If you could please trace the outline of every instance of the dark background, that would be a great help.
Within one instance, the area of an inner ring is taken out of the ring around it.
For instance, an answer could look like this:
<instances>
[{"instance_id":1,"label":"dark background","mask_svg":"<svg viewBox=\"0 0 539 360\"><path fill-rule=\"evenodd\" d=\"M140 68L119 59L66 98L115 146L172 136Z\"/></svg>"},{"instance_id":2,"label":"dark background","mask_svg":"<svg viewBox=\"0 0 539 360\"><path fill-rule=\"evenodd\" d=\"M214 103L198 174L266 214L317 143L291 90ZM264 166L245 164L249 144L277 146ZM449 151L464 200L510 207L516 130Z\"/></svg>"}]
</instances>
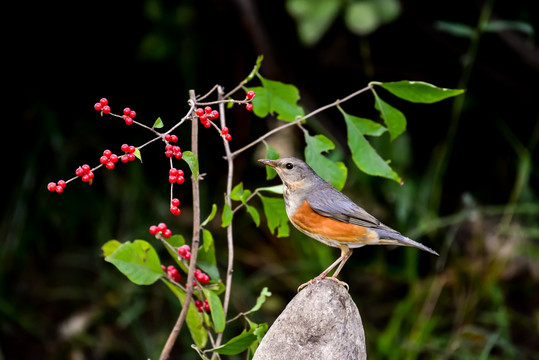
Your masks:
<instances>
[{"instance_id":1,"label":"dark background","mask_svg":"<svg viewBox=\"0 0 539 360\"><path fill-rule=\"evenodd\" d=\"M468 89L460 109L453 99L431 105L410 104L384 94L408 119L407 133L391 144L383 137L372 142L405 180L404 186L360 173L349 157L344 123L337 109L328 110L306 124L312 134L325 133L338 147L330 156L346 162L350 175L344 191L385 222L440 252L439 260L412 249L364 248L357 251L341 273L363 317L370 358L539 359L536 344L539 314L537 288L539 277L537 170L539 52L535 35L517 30L482 33L472 67L464 65L472 40L439 30L437 21L460 23L475 29L484 6L492 6L491 19L521 21L537 28L537 14L528 1L401 2L398 18L361 37L351 32L344 23L342 11L318 43L308 47L299 40L295 22L282 1L147 1L125 3L87 2L72 4L35 3L15 5L3 14L12 24L4 33L4 68L3 175L0 264L0 359L33 358L68 359L157 358L180 309L165 286L136 287L102 259L100 246L108 240L149 239L147 227L162 221L190 238L190 185L183 185L181 217L173 218L168 211L167 160L158 144L144 150L142 165L138 161L111 172L98 170L93 187L73 181L60 196L46 191L47 182L71 178L76 168L85 163L95 166L103 148L118 149L123 142L139 145L148 140L149 133L93 111L93 104L104 96L118 112L127 105L138 112L137 119L151 125L160 116L169 128L186 113L189 88L202 95L217 83L230 90L250 72L258 54L265 55L260 72L267 78L297 85L305 111L311 111L365 86L370 81L422 80L443 87ZM236 253L231 315L250 308L263 285L275 294L254 318L270 324L293 296L297 286L322 271L339 254L291 230L291 238L275 238L264 223L257 229L245 213L235 219ZM221 206L226 163L220 160L221 140L214 135L200 137L200 170L210 175L202 184L203 217L213 202ZM278 124L273 118L265 121L237 107L227 114L235 150ZM256 148L236 159L235 183L242 181L247 189L267 185L264 171L256 163ZM343 106L349 113L376 118L368 93ZM212 226L223 275L226 267L225 235L217 221ZM173 355L179 358L197 358L185 328ZM295 155L302 155L302 131L291 130ZM189 129L185 127L177 131L183 149L189 149ZM224 336L230 338L240 332L241 323Z\"/></svg>"}]
</instances>

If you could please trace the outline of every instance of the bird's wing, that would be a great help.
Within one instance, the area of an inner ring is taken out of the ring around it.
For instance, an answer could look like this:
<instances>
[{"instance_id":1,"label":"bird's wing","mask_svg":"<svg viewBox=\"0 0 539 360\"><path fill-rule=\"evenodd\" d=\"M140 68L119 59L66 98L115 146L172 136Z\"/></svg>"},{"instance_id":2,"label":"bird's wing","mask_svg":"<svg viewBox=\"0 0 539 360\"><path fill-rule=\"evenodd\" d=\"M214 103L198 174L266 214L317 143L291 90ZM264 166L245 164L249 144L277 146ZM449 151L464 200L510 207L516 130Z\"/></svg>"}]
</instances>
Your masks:
<instances>
[{"instance_id":1,"label":"bird's wing","mask_svg":"<svg viewBox=\"0 0 539 360\"><path fill-rule=\"evenodd\" d=\"M340 192L330 185L321 191L316 192L307 196L307 201L313 210L320 215L339 221L372 228L374 227L385 226L377 219L362 208L357 205L345 195ZM324 196L320 196L323 192Z\"/></svg>"}]
</instances>

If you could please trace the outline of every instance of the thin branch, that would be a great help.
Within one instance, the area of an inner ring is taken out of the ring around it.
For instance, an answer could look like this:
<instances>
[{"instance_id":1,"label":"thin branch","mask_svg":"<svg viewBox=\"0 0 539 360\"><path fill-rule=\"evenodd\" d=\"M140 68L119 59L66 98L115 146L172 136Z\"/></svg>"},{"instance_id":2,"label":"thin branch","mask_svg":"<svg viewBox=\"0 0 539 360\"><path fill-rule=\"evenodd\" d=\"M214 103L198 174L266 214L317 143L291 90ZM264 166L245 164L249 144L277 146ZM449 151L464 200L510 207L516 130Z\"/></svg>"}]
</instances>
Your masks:
<instances>
[{"instance_id":1,"label":"thin branch","mask_svg":"<svg viewBox=\"0 0 539 360\"><path fill-rule=\"evenodd\" d=\"M224 312L226 320L226 317L229 305L232 285L234 252L233 233L232 221L227 227L228 264L227 268L225 290L223 305ZM229 196L232 190L234 166L229 144L227 140L223 138L223 145L225 150L228 167L226 189L226 195L225 200L230 208L231 206L231 200ZM219 105L221 128L226 126L225 108L223 101ZM223 333L219 333L216 342L216 347L221 345ZM218 88L218 98L223 100L223 89L220 85ZM215 352L212 358L215 358L216 354Z\"/></svg>"},{"instance_id":2,"label":"thin branch","mask_svg":"<svg viewBox=\"0 0 539 360\"><path fill-rule=\"evenodd\" d=\"M174 327L169 336L159 359L164 360L169 358L170 353L179 334L187 315L187 311L191 302L194 288L193 286L194 272L196 267L196 263L200 237L200 208L199 181L194 174L191 176L193 199L193 231L191 249L191 256L188 273L185 299L179 316ZM196 120L192 118L191 135L191 150L196 158L198 158L198 124ZM195 94L193 90L189 90L191 108L190 113L194 107L195 99Z\"/></svg>"},{"instance_id":3,"label":"thin branch","mask_svg":"<svg viewBox=\"0 0 539 360\"><path fill-rule=\"evenodd\" d=\"M288 127L296 125L309 118L315 115L332 107L338 106L338 105L347 101L358 95L371 89L373 85L369 83L369 85L349 95L342 99L338 99L334 102L326 105L315 110L310 113L291 122L282 125L274 129L269 131L257 139L245 146L237 150L229 155L234 158L239 154L257 144L272 135Z\"/></svg>"}]
</instances>

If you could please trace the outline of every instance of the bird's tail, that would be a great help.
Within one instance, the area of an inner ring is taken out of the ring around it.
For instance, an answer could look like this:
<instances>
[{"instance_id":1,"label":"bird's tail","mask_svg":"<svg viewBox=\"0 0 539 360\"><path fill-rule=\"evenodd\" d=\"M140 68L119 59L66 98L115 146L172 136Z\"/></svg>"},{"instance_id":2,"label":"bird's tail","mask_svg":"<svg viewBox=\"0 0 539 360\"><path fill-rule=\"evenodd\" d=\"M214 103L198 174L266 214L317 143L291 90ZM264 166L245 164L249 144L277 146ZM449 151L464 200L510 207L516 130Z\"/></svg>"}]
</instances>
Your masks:
<instances>
[{"instance_id":1,"label":"bird's tail","mask_svg":"<svg viewBox=\"0 0 539 360\"><path fill-rule=\"evenodd\" d=\"M397 232L391 232L383 230L378 230L377 228L377 232L382 243L386 240L388 245L389 244L415 247L428 252L435 255L440 256L437 252L430 248L424 245L409 238L404 236Z\"/></svg>"}]
</instances>

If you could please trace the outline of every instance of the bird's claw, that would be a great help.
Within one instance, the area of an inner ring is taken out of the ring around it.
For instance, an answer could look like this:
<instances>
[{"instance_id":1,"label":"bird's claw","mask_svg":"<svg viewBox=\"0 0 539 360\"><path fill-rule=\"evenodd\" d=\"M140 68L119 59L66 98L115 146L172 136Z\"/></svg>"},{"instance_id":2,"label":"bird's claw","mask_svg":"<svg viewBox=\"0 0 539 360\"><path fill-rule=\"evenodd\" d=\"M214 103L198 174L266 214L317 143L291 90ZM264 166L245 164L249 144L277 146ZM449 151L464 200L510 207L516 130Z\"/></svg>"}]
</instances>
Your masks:
<instances>
[{"instance_id":1,"label":"bird's claw","mask_svg":"<svg viewBox=\"0 0 539 360\"><path fill-rule=\"evenodd\" d=\"M344 282L339 280L335 277L318 276L314 278L303 284L298 287L297 292L301 291L303 288L314 283L315 282L322 279L326 279L334 281L341 285L345 287L348 292L349 290L349 286L348 284Z\"/></svg>"}]
</instances>

